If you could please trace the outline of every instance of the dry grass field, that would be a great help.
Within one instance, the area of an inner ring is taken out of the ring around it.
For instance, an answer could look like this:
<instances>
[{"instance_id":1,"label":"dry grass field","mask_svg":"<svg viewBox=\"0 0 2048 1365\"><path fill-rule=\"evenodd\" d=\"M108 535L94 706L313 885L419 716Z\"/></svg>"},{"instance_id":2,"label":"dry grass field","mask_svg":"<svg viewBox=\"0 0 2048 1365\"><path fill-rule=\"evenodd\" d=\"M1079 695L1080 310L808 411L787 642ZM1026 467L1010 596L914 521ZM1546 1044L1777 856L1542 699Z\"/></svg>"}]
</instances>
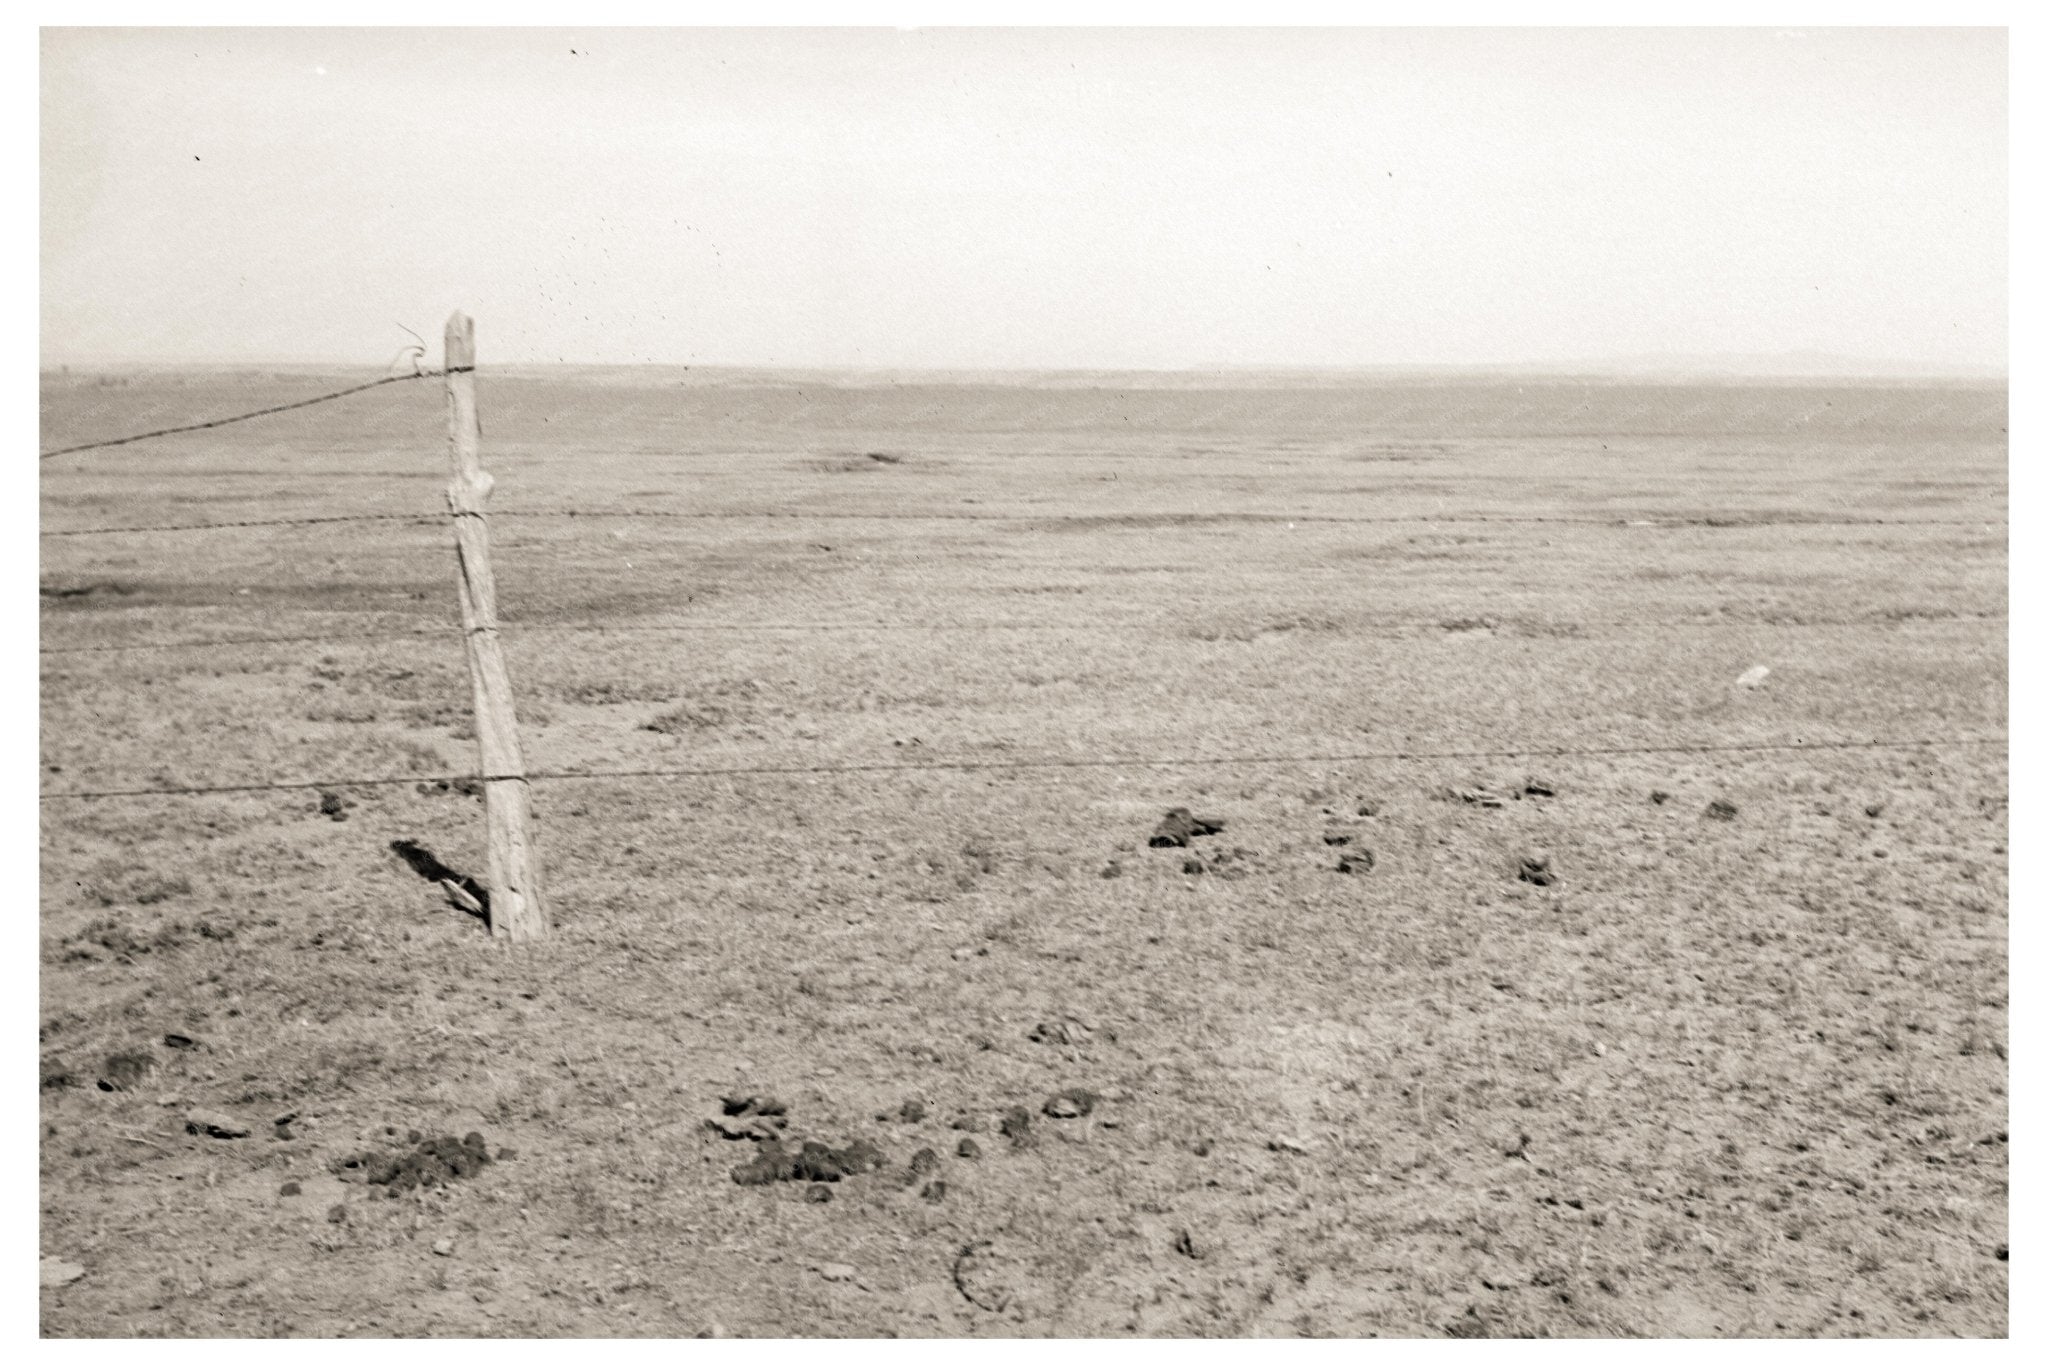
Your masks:
<instances>
[{"instance_id":1,"label":"dry grass field","mask_svg":"<svg viewBox=\"0 0 2048 1365\"><path fill-rule=\"evenodd\" d=\"M538 946L502 948L392 850L402 840L481 877L481 801L442 779L476 770L447 524L440 388L431 379L227 428L47 460L42 476L41 1169L41 1253L84 1273L41 1293L45 1335L2001 1336L2007 1328L2006 444L2003 388L1236 380L903 384L671 372L491 373L479 383L498 575L555 930ZM311 396L346 375L195 372L44 376L45 449ZM307 789L72 800L66 791L301 782ZM1147 847L1162 814L1181 805L1224 826L1182 848ZM72 530L358 515L407 519L83 535ZM474 1133L492 1158L415 1159L419 1142ZM192 1110L217 1111L240 1138L186 1131Z\"/></svg>"}]
</instances>

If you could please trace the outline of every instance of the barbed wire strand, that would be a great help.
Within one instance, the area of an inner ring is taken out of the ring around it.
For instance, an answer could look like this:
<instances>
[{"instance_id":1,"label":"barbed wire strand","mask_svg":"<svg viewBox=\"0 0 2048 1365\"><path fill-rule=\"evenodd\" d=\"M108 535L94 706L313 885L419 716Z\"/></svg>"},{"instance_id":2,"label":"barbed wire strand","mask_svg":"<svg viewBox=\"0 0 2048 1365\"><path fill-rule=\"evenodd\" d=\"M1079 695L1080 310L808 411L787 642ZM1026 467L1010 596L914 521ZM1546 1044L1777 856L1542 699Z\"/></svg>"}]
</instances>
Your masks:
<instances>
[{"instance_id":1,"label":"barbed wire strand","mask_svg":"<svg viewBox=\"0 0 2048 1365\"><path fill-rule=\"evenodd\" d=\"M193 648L250 646L305 643L320 644L407 638L431 639L460 635L460 624L451 622L443 626L354 632L186 639L110 644L42 647L39 652L47 657Z\"/></svg>"},{"instance_id":2,"label":"barbed wire strand","mask_svg":"<svg viewBox=\"0 0 2048 1365\"><path fill-rule=\"evenodd\" d=\"M689 511L670 510L506 509L488 512L489 519L596 518L683 520L906 521L1033 525L1098 523L1106 527L1153 528L1174 525L1305 523L1351 525L1571 525L1633 529L1748 529L1790 527L1991 527L1995 519L1913 519L1704 516L1648 518L1424 514L1379 516L1266 513L981 513L877 511L741 510ZM173 523L39 530L41 538L59 538L320 525L354 522L407 522L436 525L447 513L370 513L189 523Z\"/></svg>"},{"instance_id":3,"label":"barbed wire strand","mask_svg":"<svg viewBox=\"0 0 2048 1365\"><path fill-rule=\"evenodd\" d=\"M719 622L656 624L550 623L499 623L504 634L558 634L819 633L1129 632L1146 623L1115 621L1072 622L989 622L791 623ZM2005 613L1951 613L1925 616L1808 619L1804 620L1600 619L1561 622L1548 629L1519 630L1511 622L1484 628L1505 631L1511 638L1575 639L1574 631L1586 629L1791 629L1877 627L1890 628L2007 622ZM194 648L341 643L370 640L447 638L460 635L459 622L439 626L354 632L184 639L110 644L41 647L41 656L65 656ZM1407 633L1427 634L1449 630L1442 620L1379 623L1371 630L1345 630L1333 633L1366 638L1398 638ZM1277 627L1270 633L1289 633L1286 627Z\"/></svg>"},{"instance_id":4,"label":"barbed wire strand","mask_svg":"<svg viewBox=\"0 0 2048 1365\"><path fill-rule=\"evenodd\" d=\"M1364 762L1593 757L1687 754L1726 754L1979 747L2009 743L2005 736L1891 740L1778 741L1757 743L1572 747L1550 746L1504 749L1428 750L1390 750L1294 755L1184 755L1165 758L1055 758L996 760L939 760L914 763L878 763L576 770L540 770L518 775L415 774L403 776L325 778L318 780L207 785L167 784L144 788L78 790L40 793L39 801L256 793L433 783L516 781L627 781L652 779L808 775L863 775L890 773L1236 766L1289 766Z\"/></svg>"},{"instance_id":5,"label":"barbed wire strand","mask_svg":"<svg viewBox=\"0 0 2048 1365\"><path fill-rule=\"evenodd\" d=\"M78 528L40 531L43 538L93 536L98 535L322 525L355 522L405 522L426 525L438 525L448 514L406 513L361 513L287 518L255 519L223 522Z\"/></svg>"},{"instance_id":6,"label":"barbed wire strand","mask_svg":"<svg viewBox=\"0 0 2048 1365\"><path fill-rule=\"evenodd\" d=\"M64 455L114 447L176 434L212 429L275 414L325 403L386 385L442 376L452 371L428 370L405 374L389 375L362 384L285 404L276 405L208 421L153 430L117 438L80 444L38 454L41 461ZM474 367L455 367L454 373L468 372Z\"/></svg>"}]
</instances>

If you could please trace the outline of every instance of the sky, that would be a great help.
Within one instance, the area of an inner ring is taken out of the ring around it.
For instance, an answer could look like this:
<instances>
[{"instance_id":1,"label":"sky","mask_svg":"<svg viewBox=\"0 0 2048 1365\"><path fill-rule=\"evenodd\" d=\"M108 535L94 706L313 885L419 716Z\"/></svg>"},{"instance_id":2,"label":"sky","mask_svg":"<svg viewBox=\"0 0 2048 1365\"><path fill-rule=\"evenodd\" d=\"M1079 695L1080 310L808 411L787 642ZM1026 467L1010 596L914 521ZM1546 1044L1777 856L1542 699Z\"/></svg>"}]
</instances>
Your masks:
<instances>
[{"instance_id":1,"label":"sky","mask_svg":"<svg viewBox=\"0 0 2048 1365\"><path fill-rule=\"evenodd\" d=\"M2007 45L2001 29L642 30L354 29L42 30L41 346L44 365L132 361L331 362L380 367L418 331L438 361L441 323L457 307L476 317L480 361L886 368L1173 368L1601 363L1621 359L1828 356L2004 372L2007 354Z\"/></svg>"}]
</instances>

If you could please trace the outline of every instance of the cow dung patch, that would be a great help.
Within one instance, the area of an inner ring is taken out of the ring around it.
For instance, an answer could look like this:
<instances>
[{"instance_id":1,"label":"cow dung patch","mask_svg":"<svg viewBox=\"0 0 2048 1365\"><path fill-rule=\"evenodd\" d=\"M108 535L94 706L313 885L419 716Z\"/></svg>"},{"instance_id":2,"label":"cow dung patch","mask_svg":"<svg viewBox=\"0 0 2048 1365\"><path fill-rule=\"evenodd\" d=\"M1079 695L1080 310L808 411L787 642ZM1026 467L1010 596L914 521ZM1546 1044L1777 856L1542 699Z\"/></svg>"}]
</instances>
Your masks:
<instances>
[{"instance_id":1,"label":"cow dung patch","mask_svg":"<svg viewBox=\"0 0 2048 1365\"><path fill-rule=\"evenodd\" d=\"M800 1149L792 1151L780 1137L763 1140L755 1158L732 1169L732 1178L738 1185L749 1186L788 1181L831 1183L878 1169L887 1161L879 1148L865 1139L857 1139L837 1147L814 1140L804 1140Z\"/></svg>"},{"instance_id":2,"label":"cow dung patch","mask_svg":"<svg viewBox=\"0 0 2048 1365\"><path fill-rule=\"evenodd\" d=\"M492 1162L483 1134L472 1131L459 1140L446 1134L416 1137L412 1151L399 1153L368 1151L337 1159L332 1168L340 1178L385 1187L390 1198L397 1198L403 1191L449 1184L472 1176Z\"/></svg>"}]
</instances>

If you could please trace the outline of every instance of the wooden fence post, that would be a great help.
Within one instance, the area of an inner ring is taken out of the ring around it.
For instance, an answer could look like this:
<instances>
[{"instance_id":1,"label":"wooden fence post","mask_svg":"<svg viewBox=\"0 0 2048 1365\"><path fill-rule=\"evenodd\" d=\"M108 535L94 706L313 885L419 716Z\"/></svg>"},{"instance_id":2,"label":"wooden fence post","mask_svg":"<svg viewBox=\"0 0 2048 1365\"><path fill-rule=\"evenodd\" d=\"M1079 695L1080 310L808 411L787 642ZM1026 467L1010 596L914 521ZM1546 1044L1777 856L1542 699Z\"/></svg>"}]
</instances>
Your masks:
<instances>
[{"instance_id":1,"label":"wooden fence post","mask_svg":"<svg viewBox=\"0 0 2048 1365\"><path fill-rule=\"evenodd\" d=\"M458 310L448 321L444 337L444 364L453 480L447 492L458 554L461 610L473 691L474 715L481 759L488 844L489 925L493 937L519 943L544 936L547 929L537 849L530 826L530 793L519 745L512 689L497 630L495 587L484 506L494 482L482 468L474 378L475 354L473 321Z\"/></svg>"}]
</instances>

